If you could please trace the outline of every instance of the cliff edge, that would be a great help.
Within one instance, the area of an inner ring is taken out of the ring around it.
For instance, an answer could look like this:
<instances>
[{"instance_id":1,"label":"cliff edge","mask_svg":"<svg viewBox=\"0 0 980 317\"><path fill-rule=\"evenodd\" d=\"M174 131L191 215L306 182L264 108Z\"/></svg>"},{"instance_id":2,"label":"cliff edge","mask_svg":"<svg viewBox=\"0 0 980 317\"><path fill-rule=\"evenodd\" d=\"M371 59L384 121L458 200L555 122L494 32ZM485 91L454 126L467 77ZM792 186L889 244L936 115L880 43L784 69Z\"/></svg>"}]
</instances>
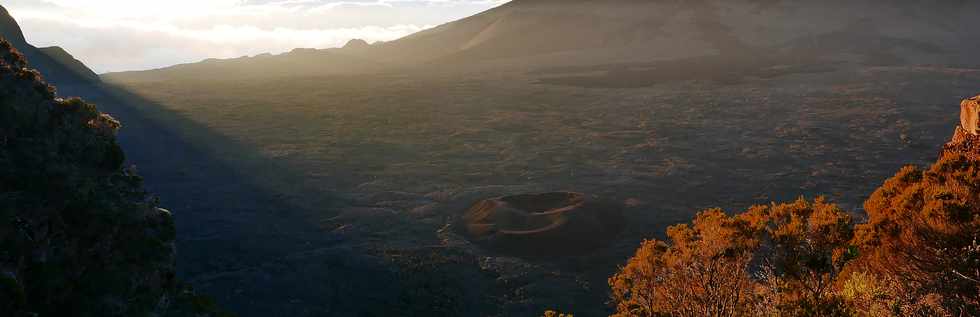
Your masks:
<instances>
[{"instance_id":1,"label":"cliff edge","mask_svg":"<svg viewBox=\"0 0 980 317\"><path fill-rule=\"evenodd\" d=\"M978 112L980 112L980 96L977 96L961 101L961 125L957 126L952 140L943 147L943 152L948 152L961 153L974 160L980 160L980 135L977 130L978 122Z\"/></svg>"},{"instance_id":2,"label":"cliff edge","mask_svg":"<svg viewBox=\"0 0 980 317\"><path fill-rule=\"evenodd\" d=\"M47 84L38 71L28 68L27 60L7 41L0 39L0 310L7 316L156 316L213 315L214 305L183 287L175 277L175 226L170 212L158 207L156 199L143 189L142 180L133 170L123 167L124 153L116 141L116 132L121 126L119 122L82 100L58 98L54 87Z\"/></svg>"}]
</instances>

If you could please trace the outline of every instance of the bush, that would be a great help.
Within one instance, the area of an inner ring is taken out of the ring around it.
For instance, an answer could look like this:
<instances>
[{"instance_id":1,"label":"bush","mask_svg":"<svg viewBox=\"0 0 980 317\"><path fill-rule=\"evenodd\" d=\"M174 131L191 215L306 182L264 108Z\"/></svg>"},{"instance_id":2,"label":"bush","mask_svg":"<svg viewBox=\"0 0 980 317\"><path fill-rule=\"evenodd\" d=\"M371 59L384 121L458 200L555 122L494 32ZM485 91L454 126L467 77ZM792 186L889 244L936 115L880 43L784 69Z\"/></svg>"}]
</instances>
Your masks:
<instances>
[{"instance_id":1,"label":"bush","mask_svg":"<svg viewBox=\"0 0 980 317\"><path fill-rule=\"evenodd\" d=\"M858 226L856 242L862 250L861 268L896 281L893 285L896 293L909 295L905 299L895 298L901 311L911 314L936 313L939 306L953 315L980 315L980 258L977 246L977 239L980 232L980 162L962 153L947 152L929 169L924 171L914 167L905 167L885 183L864 203L869 217L868 223Z\"/></svg>"},{"instance_id":2,"label":"bush","mask_svg":"<svg viewBox=\"0 0 980 317\"><path fill-rule=\"evenodd\" d=\"M854 258L855 250L849 244L853 234L851 218L836 206L818 198L812 202L800 198L795 203L753 207L741 214L729 216L717 209L700 212L692 224L673 226L668 231L669 242L645 241L623 268L609 280L618 316L723 316L759 314L764 315L846 315L848 310L842 299L833 292L833 283L847 262Z\"/></svg>"},{"instance_id":3,"label":"bush","mask_svg":"<svg viewBox=\"0 0 980 317\"><path fill-rule=\"evenodd\" d=\"M668 241L644 241L634 255L609 281L616 316L852 316L980 316L980 137L959 134L946 147L938 161L927 170L906 166L873 193L864 206L868 214L868 223L855 225L847 213L820 198L811 202L801 198L793 203L758 206L730 217L718 210L707 210L698 214L691 225L683 224L668 229Z\"/></svg>"},{"instance_id":4,"label":"bush","mask_svg":"<svg viewBox=\"0 0 980 317\"><path fill-rule=\"evenodd\" d=\"M752 285L748 272L748 266L759 243L753 224L745 219L727 216L719 210L708 210L699 214L691 225L682 224L669 228L668 236L672 244L659 241L645 241L623 268L608 281L612 291L612 299L616 306L616 316L726 316L745 313L751 298Z\"/></svg>"}]
</instances>

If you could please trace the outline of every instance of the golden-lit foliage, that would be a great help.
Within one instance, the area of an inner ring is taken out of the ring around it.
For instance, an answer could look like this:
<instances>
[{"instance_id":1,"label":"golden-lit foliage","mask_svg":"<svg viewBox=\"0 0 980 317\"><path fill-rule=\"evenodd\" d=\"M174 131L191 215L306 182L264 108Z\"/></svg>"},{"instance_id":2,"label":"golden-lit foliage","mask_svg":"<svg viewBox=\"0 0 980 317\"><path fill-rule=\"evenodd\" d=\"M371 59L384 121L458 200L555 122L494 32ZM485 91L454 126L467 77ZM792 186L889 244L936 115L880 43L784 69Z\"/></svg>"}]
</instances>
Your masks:
<instances>
[{"instance_id":1,"label":"golden-lit foliage","mask_svg":"<svg viewBox=\"0 0 980 317\"><path fill-rule=\"evenodd\" d=\"M890 300L884 300L893 297L893 291L895 284L894 279L890 279L867 272L854 272L842 280L842 284L838 293L842 299L850 303L856 308L860 309L862 315L873 316L889 316L894 305Z\"/></svg>"},{"instance_id":2,"label":"golden-lit foliage","mask_svg":"<svg viewBox=\"0 0 980 317\"><path fill-rule=\"evenodd\" d=\"M572 314L567 314L552 310L549 310L545 311L542 317L574 317L574 315Z\"/></svg>"},{"instance_id":3,"label":"golden-lit foliage","mask_svg":"<svg viewBox=\"0 0 980 317\"><path fill-rule=\"evenodd\" d=\"M788 306L780 308L791 310L798 307L808 307L812 309L834 307L835 300L831 286L847 262L855 256L856 251L848 245L853 235L851 217L835 205L827 203L819 198L812 203L801 199L791 204L774 205L763 210L768 224L766 233L772 244L771 253L761 255L768 261L772 271L782 285L778 288L781 298ZM820 314L830 314L827 310Z\"/></svg>"},{"instance_id":4,"label":"golden-lit foliage","mask_svg":"<svg viewBox=\"0 0 980 317\"><path fill-rule=\"evenodd\" d=\"M898 293L912 295L910 299L899 302L898 305L915 305L920 298L928 298L955 315L979 315L980 287L980 256L977 247L977 238L980 225L980 162L961 153L947 152L929 169L924 171L914 167L905 167L874 193L864 204L870 221L857 227L858 236L855 241L862 246L862 268L881 276L895 278Z\"/></svg>"},{"instance_id":5,"label":"golden-lit foliage","mask_svg":"<svg viewBox=\"0 0 980 317\"><path fill-rule=\"evenodd\" d=\"M792 203L753 207L732 217L716 209L700 212L692 223L673 226L667 232L668 241L645 241L623 268L609 280L617 316L975 316L980 314L980 245L977 240L980 229L980 161L976 155L948 148L928 171L906 166L876 191L865 203L869 222L855 225L848 213L820 198L810 201L800 199Z\"/></svg>"},{"instance_id":6,"label":"golden-lit foliage","mask_svg":"<svg viewBox=\"0 0 980 317\"><path fill-rule=\"evenodd\" d=\"M729 216L717 209L701 212L690 225L684 224L671 227L668 231L669 244L659 241L645 241L621 271L609 279L618 316L709 316L780 315L841 315L840 299L833 294L833 282L855 251L849 245L853 233L850 217L835 205L827 203L822 199L811 201L800 199L792 203L753 207L741 214Z\"/></svg>"},{"instance_id":7,"label":"golden-lit foliage","mask_svg":"<svg viewBox=\"0 0 980 317\"><path fill-rule=\"evenodd\" d=\"M698 214L692 225L683 224L668 228L668 236L673 244L669 245L659 241L645 241L635 255L620 272L609 279L613 300L616 304L617 316L659 316L664 315L687 316L728 316L744 313L751 298L752 284L747 270L753 253L758 247L757 223L738 217L729 217L719 210L708 210Z\"/></svg>"}]
</instances>

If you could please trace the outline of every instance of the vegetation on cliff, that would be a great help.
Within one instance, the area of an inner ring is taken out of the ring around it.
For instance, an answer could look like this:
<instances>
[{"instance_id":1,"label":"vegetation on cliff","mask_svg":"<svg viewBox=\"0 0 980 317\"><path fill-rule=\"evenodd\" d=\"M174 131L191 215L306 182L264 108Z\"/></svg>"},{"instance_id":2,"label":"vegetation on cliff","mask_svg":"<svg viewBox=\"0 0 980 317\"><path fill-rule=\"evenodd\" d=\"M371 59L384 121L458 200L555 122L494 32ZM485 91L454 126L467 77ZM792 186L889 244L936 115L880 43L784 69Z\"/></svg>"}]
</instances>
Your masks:
<instances>
[{"instance_id":1,"label":"vegetation on cliff","mask_svg":"<svg viewBox=\"0 0 980 317\"><path fill-rule=\"evenodd\" d=\"M157 206L157 201L142 188L142 180L134 171L123 166L124 155L115 138L121 123L80 99L61 99L10 43L0 39L0 310L7 316L108 316L213 315L214 306L181 285L175 277L175 229L171 213Z\"/></svg>"},{"instance_id":2,"label":"vegetation on cliff","mask_svg":"<svg viewBox=\"0 0 980 317\"><path fill-rule=\"evenodd\" d=\"M859 225L846 212L821 198L811 201L800 199L792 203L753 207L744 212L730 216L717 209L703 211L689 224L675 225L668 230L667 241L644 241L632 258L609 281L617 316L977 316L980 311L980 205L980 137L958 128L953 141L946 145L937 162L925 170L912 166L905 167L876 190L864 204L868 219Z\"/></svg>"}]
</instances>

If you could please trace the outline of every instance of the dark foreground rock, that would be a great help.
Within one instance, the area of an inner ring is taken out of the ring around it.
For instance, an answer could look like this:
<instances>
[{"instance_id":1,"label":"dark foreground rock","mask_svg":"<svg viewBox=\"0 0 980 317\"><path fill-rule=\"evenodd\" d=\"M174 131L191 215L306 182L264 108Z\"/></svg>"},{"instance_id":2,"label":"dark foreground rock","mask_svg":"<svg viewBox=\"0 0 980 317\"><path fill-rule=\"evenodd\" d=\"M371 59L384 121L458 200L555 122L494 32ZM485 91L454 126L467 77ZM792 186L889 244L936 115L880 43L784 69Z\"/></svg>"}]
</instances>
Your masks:
<instances>
[{"instance_id":1,"label":"dark foreground rock","mask_svg":"<svg viewBox=\"0 0 980 317\"><path fill-rule=\"evenodd\" d=\"M179 283L175 276L175 227L170 212L158 207L156 199L143 190L141 178L132 171L123 167L124 155L115 138L121 123L82 100L57 98L54 87L48 85L37 71L30 69L24 57L8 42L0 39L0 313L5 316L213 316L214 306Z\"/></svg>"}]
</instances>

